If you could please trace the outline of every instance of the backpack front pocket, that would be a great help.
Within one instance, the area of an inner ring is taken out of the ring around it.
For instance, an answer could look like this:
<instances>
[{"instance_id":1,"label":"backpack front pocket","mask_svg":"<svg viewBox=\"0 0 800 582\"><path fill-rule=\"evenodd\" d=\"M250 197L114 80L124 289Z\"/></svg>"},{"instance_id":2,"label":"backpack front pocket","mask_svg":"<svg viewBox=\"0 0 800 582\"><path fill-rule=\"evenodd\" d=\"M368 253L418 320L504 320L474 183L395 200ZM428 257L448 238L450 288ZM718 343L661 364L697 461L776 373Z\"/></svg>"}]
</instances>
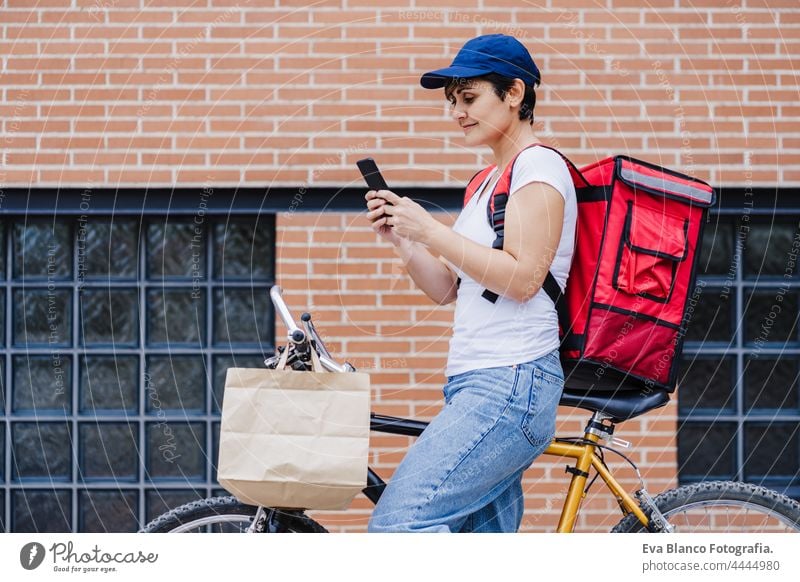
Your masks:
<instances>
[{"instance_id":1,"label":"backpack front pocket","mask_svg":"<svg viewBox=\"0 0 800 582\"><path fill-rule=\"evenodd\" d=\"M689 220L673 216L629 201L622 236L619 244L619 248L613 281L614 288L623 292L661 302L669 301L675 281L675 276L679 263L686 259L688 252L688 234Z\"/></svg>"}]
</instances>

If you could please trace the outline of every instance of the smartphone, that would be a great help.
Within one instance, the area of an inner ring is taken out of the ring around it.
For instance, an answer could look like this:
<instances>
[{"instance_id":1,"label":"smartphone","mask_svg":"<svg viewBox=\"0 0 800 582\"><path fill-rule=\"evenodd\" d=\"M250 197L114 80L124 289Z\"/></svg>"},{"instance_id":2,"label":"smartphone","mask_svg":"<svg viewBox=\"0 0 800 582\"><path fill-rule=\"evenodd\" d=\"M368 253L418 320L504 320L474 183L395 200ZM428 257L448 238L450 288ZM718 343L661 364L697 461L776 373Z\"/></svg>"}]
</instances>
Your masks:
<instances>
[{"instance_id":1,"label":"smartphone","mask_svg":"<svg viewBox=\"0 0 800 582\"><path fill-rule=\"evenodd\" d=\"M372 190L387 190L389 189L373 158L369 157L357 161L356 163L368 187Z\"/></svg>"}]
</instances>

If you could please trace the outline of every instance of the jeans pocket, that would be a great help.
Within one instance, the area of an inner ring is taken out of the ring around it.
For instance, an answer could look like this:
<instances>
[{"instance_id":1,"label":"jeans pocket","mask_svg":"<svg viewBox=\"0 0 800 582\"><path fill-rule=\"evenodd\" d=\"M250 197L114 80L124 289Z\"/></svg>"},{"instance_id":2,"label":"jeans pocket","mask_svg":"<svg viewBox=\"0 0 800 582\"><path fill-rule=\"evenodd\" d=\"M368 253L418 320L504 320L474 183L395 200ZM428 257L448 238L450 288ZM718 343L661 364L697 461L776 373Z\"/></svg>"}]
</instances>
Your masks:
<instances>
[{"instance_id":1,"label":"jeans pocket","mask_svg":"<svg viewBox=\"0 0 800 582\"><path fill-rule=\"evenodd\" d=\"M536 447L552 440L555 434L556 415L557 407L564 384L564 379L537 368L533 372L533 381L530 387L528 406L521 425L522 430L531 444Z\"/></svg>"}]
</instances>

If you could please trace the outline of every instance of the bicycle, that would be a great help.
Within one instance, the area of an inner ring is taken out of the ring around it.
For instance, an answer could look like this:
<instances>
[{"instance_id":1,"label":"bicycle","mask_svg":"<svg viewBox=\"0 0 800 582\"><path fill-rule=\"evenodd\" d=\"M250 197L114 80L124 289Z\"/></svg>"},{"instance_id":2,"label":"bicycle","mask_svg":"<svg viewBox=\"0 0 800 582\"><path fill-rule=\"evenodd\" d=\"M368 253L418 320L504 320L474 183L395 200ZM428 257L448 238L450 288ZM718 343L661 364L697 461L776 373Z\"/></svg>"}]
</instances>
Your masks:
<instances>
[{"instance_id":1,"label":"bicycle","mask_svg":"<svg viewBox=\"0 0 800 582\"><path fill-rule=\"evenodd\" d=\"M574 459L575 465L566 469L572 475L556 532L572 533L579 514L581 500L599 476L616 498L623 516L611 533L640 532L662 533L703 531L770 532L779 531L800 532L800 503L767 488L741 482L723 481L702 482L668 490L655 497L651 496L635 463L609 444L625 447L630 445L613 437L615 425L666 405L670 395L664 390L621 391L617 393L585 393L565 387L559 405L581 408L592 413L581 437L563 438L556 436L543 454ZM182 532L226 532L233 531L255 533L302 532L323 533L328 530L298 509L257 507L243 504L233 496L209 498L188 503L157 517L140 531L149 533ZM308 313L301 316L303 329L297 326L282 297L280 287L273 285L270 295L276 311L288 329L288 363L295 370L311 370L311 349L315 350L323 367L332 372L348 373L356 370L348 363L340 364L333 359L318 334ZM370 431L397 435L419 436L427 426L427 422L371 413ZM633 467L642 486L632 496L621 487L604 461L604 450L618 454ZM369 467L363 494L376 504L387 484ZM274 368L283 352L280 347L275 356L265 361L265 366ZM596 471L590 482L590 470Z\"/></svg>"}]
</instances>

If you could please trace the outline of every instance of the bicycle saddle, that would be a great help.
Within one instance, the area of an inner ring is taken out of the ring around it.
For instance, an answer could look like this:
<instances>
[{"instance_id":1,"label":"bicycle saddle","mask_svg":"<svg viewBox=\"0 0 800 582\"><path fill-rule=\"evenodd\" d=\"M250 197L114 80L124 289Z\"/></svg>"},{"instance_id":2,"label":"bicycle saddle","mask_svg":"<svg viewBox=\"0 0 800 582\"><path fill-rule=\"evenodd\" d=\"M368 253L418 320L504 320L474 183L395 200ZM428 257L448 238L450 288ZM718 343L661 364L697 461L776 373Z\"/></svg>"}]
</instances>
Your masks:
<instances>
[{"instance_id":1,"label":"bicycle saddle","mask_svg":"<svg viewBox=\"0 0 800 582\"><path fill-rule=\"evenodd\" d=\"M560 405L580 408L594 412L599 412L609 415L612 422L621 422L635 417L665 405L669 402L669 393L663 389L621 390L610 392L588 392L565 387L560 400Z\"/></svg>"}]
</instances>

